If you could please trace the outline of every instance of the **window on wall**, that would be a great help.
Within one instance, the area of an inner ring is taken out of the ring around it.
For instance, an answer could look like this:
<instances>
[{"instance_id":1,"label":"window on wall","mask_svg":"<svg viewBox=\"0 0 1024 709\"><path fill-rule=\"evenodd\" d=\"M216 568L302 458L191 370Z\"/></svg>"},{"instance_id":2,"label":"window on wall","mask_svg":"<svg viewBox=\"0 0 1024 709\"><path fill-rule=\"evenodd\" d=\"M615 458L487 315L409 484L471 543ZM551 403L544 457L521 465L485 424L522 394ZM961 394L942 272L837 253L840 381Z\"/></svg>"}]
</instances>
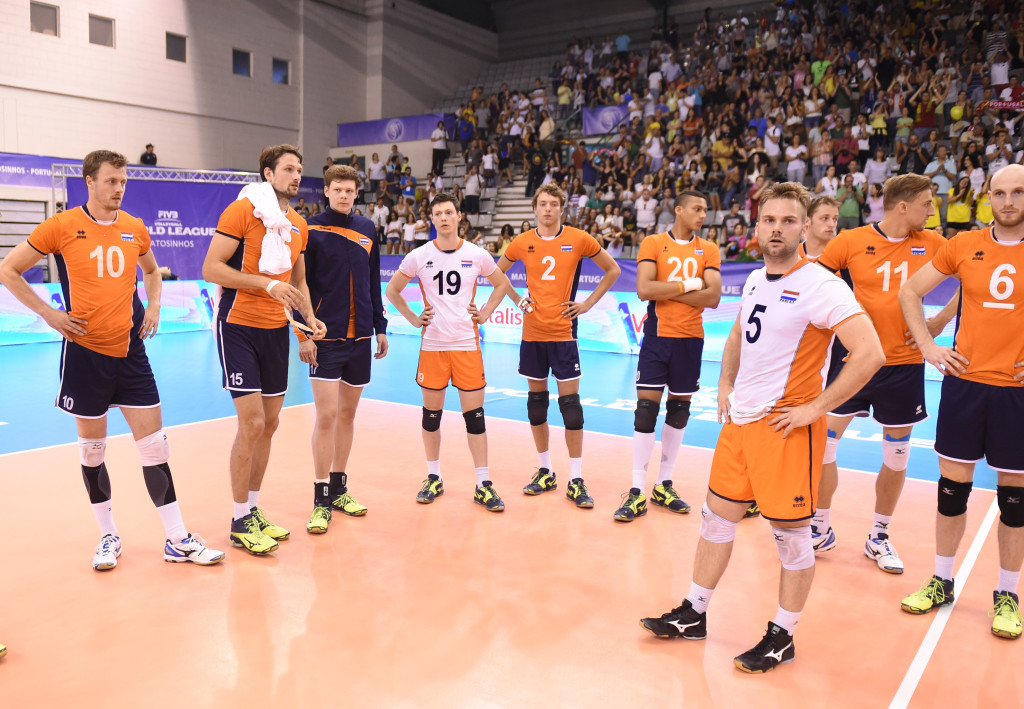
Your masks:
<instances>
[{"instance_id":1,"label":"window on wall","mask_svg":"<svg viewBox=\"0 0 1024 709\"><path fill-rule=\"evenodd\" d=\"M89 39L90 43L103 46L111 47L115 47L115 36L114 19L102 17L89 14Z\"/></svg>"},{"instance_id":2,"label":"window on wall","mask_svg":"<svg viewBox=\"0 0 1024 709\"><path fill-rule=\"evenodd\" d=\"M186 62L186 37L168 32L166 34L166 59L182 62Z\"/></svg>"},{"instance_id":3,"label":"window on wall","mask_svg":"<svg viewBox=\"0 0 1024 709\"><path fill-rule=\"evenodd\" d=\"M274 83L285 84L290 84L290 63L289 61L277 58L272 58L272 77Z\"/></svg>"},{"instance_id":4,"label":"window on wall","mask_svg":"<svg viewBox=\"0 0 1024 709\"><path fill-rule=\"evenodd\" d=\"M250 78L252 74L252 55L250 51L234 49L233 52L232 62L233 74Z\"/></svg>"},{"instance_id":5,"label":"window on wall","mask_svg":"<svg viewBox=\"0 0 1024 709\"><path fill-rule=\"evenodd\" d=\"M30 27L32 32L45 34L53 36L59 36L59 8L55 6L39 2L30 2Z\"/></svg>"}]
</instances>

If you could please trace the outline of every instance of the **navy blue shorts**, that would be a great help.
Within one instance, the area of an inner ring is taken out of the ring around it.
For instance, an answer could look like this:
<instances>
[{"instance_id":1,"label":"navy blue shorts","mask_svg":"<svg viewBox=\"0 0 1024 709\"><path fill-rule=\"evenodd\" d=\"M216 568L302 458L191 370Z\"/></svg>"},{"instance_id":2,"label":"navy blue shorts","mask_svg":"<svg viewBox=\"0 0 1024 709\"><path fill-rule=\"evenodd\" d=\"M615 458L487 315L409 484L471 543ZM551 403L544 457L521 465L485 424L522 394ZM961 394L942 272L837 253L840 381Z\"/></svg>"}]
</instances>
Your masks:
<instances>
[{"instance_id":1,"label":"navy blue shorts","mask_svg":"<svg viewBox=\"0 0 1024 709\"><path fill-rule=\"evenodd\" d=\"M924 380L924 363L882 366L864 387L846 402L830 413L837 416L867 416L871 413L875 421L884 426L896 427L909 426L924 420L928 417L925 405Z\"/></svg>"},{"instance_id":2,"label":"navy blue shorts","mask_svg":"<svg viewBox=\"0 0 1024 709\"><path fill-rule=\"evenodd\" d=\"M998 386L974 382L951 376L945 376L942 384L934 447L937 454L941 457L960 462L973 463L985 459L992 469L1015 473L1024 473L1024 440L1019 429L1024 418L1024 387Z\"/></svg>"},{"instance_id":3,"label":"navy blue shorts","mask_svg":"<svg viewBox=\"0 0 1024 709\"><path fill-rule=\"evenodd\" d=\"M641 346L636 377L636 388L661 389L667 385L670 395L690 395L698 392L702 352L704 342L703 338L690 338L660 337L656 335L646 335Z\"/></svg>"},{"instance_id":4,"label":"navy blue shorts","mask_svg":"<svg viewBox=\"0 0 1024 709\"><path fill-rule=\"evenodd\" d=\"M287 390L290 330L288 326L266 329L230 323L224 320L218 320L217 327L218 348L222 367L222 386L235 398L259 392L266 396L277 396L285 394Z\"/></svg>"},{"instance_id":5,"label":"navy blue shorts","mask_svg":"<svg viewBox=\"0 0 1024 709\"><path fill-rule=\"evenodd\" d=\"M582 377L578 345L575 340L553 342L521 341L519 374L529 379L546 381L551 373L558 381L574 380Z\"/></svg>"},{"instance_id":6,"label":"navy blue shorts","mask_svg":"<svg viewBox=\"0 0 1024 709\"><path fill-rule=\"evenodd\" d=\"M158 390L143 344L139 342L131 347L126 357L122 358L101 354L73 342L65 340L62 350L60 387L55 406L75 416L85 418L102 418L110 407L151 408L160 405Z\"/></svg>"},{"instance_id":7,"label":"navy blue shorts","mask_svg":"<svg viewBox=\"0 0 1024 709\"><path fill-rule=\"evenodd\" d=\"M370 384L371 366L373 351L371 338L354 339L328 340L316 342L316 352L317 366L309 365L309 379L331 381L341 381L350 386L361 387Z\"/></svg>"}]
</instances>

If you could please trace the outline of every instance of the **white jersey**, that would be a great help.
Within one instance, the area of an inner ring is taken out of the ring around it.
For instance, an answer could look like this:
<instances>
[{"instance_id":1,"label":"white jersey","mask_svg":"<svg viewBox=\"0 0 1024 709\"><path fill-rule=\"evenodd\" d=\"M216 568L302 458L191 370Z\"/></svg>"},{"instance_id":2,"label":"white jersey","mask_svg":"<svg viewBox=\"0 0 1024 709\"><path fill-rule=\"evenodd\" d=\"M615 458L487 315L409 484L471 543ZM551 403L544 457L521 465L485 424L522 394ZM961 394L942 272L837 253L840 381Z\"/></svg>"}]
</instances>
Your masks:
<instances>
[{"instance_id":1,"label":"white jersey","mask_svg":"<svg viewBox=\"0 0 1024 709\"><path fill-rule=\"evenodd\" d=\"M740 426L767 416L777 406L797 406L811 401L822 392L827 372L834 328L849 318L864 312L846 283L828 271L803 259L794 269L779 277L770 279L765 268L752 271L744 285L739 318L741 347L739 366L734 391L729 395L730 419Z\"/></svg>"},{"instance_id":2,"label":"white jersey","mask_svg":"<svg viewBox=\"0 0 1024 709\"><path fill-rule=\"evenodd\" d=\"M486 250L460 239L458 247L451 251L440 251L435 240L415 249L405 256L399 268L401 273L411 279L418 277L424 303L429 303L434 312L432 322L422 330L421 349L425 351L474 350L479 348L478 329L468 310L474 299L478 276L490 277L496 268L495 260Z\"/></svg>"}]
</instances>

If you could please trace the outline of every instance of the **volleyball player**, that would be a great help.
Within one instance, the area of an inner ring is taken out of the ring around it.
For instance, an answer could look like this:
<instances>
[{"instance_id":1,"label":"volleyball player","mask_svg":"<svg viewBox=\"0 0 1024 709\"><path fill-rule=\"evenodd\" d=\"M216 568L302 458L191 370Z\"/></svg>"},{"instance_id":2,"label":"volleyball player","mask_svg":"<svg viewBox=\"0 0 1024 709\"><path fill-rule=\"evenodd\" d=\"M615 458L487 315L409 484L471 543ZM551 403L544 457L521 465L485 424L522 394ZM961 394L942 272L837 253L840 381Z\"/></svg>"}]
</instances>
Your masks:
<instances>
[{"instance_id":1,"label":"volleyball player","mask_svg":"<svg viewBox=\"0 0 1024 709\"><path fill-rule=\"evenodd\" d=\"M1024 558L1024 441L1019 430L1024 417L1024 167L1010 164L992 176L991 190L994 224L983 229L961 232L941 246L933 259L910 278L898 295L908 326L925 359L944 373L934 447L939 459L940 476L937 499L935 572L922 588L902 601L902 610L919 615L950 603L954 600L953 565L966 525L966 513L976 463L984 458L998 473L996 496L1000 514L998 530L999 574L993 600L991 633L1013 640L1021 636L1022 620L1016 591ZM953 347L938 347L924 320L922 298L950 275L961 280L960 315Z\"/></svg>"},{"instance_id":2,"label":"volleyball player","mask_svg":"<svg viewBox=\"0 0 1024 709\"><path fill-rule=\"evenodd\" d=\"M620 274L619 266L591 235L561 222L566 196L556 184L543 185L534 193L532 204L538 226L517 236L499 259L498 268L505 273L517 260L524 264L528 291L520 352L519 373L528 380L527 411L539 460L539 467L530 483L523 488L524 494L537 495L556 488L557 482L551 463L547 417L549 401L548 376L553 375L557 383L559 409L562 415L569 458L570 478L566 495L580 508L592 508L594 503L583 480L582 461L584 416L579 394L579 379L582 375L576 337L578 316L588 312L611 287ZM583 258L590 258L605 273L592 293L582 303L575 300Z\"/></svg>"},{"instance_id":3,"label":"volleyball player","mask_svg":"<svg viewBox=\"0 0 1024 709\"><path fill-rule=\"evenodd\" d=\"M492 256L485 250L460 238L457 230L462 216L452 194L440 193L430 203L431 216L438 238L409 252L386 287L386 296L414 327L422 328L421 348L416 377L423 396L422 435L427 461L428 476L417 496L417 502L428 504L444 493L440 464L440 426L446 392L449 381L458 391L476 476L474 501L492 512L504 511L504 503L492 485L488 466L485 418L483 409L485 380L478 326L486 321L505 295L513 293L507 277L496 267ZM424 305L420 314L414 313L401 291L414 278L418 278ZM474 302L478 275L487 278L494 290L482 308L478 309Z\"/></svg>"},{"instance_id":4,"label":"volleyball player","mask_svg":"<svg viewBox=\"0 0 1024 709\"><path fill-rule=\"evenodd\" d=\"M268 463L272 437L277 428L287 384L289 344L288 324L292 310L300 310L314 339L322 339L327 329L313 314L305 281L305 261L299 258L307 243L307 224L288 204L297 193L302 172L302 155L291 145L278 145L263 149L259 161L262 184L246 186L241 197L228 206L220 217L203 266L203 278L223 287L217 318L217 336L224 388L230 392L237 414L238 426L230 457L231 486L234 504L230 536L232 544L258 556L277 550L279 541L289 538L289 531L269 521L257 501ZM279 235L283 244L282 263L271 262L263 242L282 232L290 234L287 241Z\"/></svg>"},{"instance_id":5,"label":"volleyball player","mask_svg":"<svg viewBox=\"0 0 1024 709\"><path fill-rule=\"evenodd\" d=\"M815 262L836 234L838 218L839 201L833 197L823 195L812 199L807 211L809 221L806 239L800 246L800 254Z\"/></svg>"},{"instance_id":6,"label":"volleyball player","mask_svg":"<svg viewBox=\"0 0 1024 709\"><path fill-rule=\"evenodd\" d=\"M668 389L665 423L662 429L662 450L657 481L651 493L651 503L681 514L689 513L690 507L674 490L672 476L689 413L691 396L698 391L704 336L701 314L706 307L717 308L721 295L720 256L718 246L698 236L707 213L707 201L702 193L686 189L675 198L674 223L670 231L645 237L637 254L636 284L638 297L649 301L636 377L637 403L634 416L632 488L624 495L623 505L613 513L614 520L628 522L647 513L647 502L643 492L649 461L655 442L655 428L664 389Z\"/></svg>"},{"instance_id":7,"label":"volleyball player","mask_svg":"<svg viewBox=\"0 0 1024 709\"><path fill-rule=\"evenodd\" d=\"M206 548L201 539L187 532L180 512L168 460L170 452L162 421L159 395L143 342L156 334L160 315L161 278L144 222L120 209L127 181L126 157L114 152L99 149L86 155L81 169L89 195L85 205L53 215L41 224L0 263L0 283L62 336L61 381L56 406L75 417L83 478L102 537L93 558L93 567L100 571L115 568L123 547L113 518L110 481L105 462L108 408L120 407L139 451L145 483L166 531L164 559L171 562L191 562L203 565L219 563L225 553ZM55 254L66 310L54 310L34 292L22 275L45 254ZM136 267L141 267L148 303L143 309L136 287Z\"/></svg>"},{"instance_id":8,"label":"volleyball player","mask_svg":"<svg viewBox=\"0 0 1024 709\"><path fill-rule=\"evenodd\" d=\"M356 501L348 489L347 464L354 437L354 418L363 388L370 382L371 361L386 356L388 346L380 283L380 254L373 221L352 212L361 182L358 172L350 166L333 165L324 174L324 190L329 208L309 219L309 239L305 255L306 277L311 303L316 303L316 315L327 327L325 339L316 343L297 328L300 358L309 365L309 374L316 410L316 421L312 441L315 479L313 512L307 526L308 533L321 534L328 530L332 509L353 517L365 515L368 509ZM372 343L376 332L376 348Z\"/></svg>"},{"instance_id":9,"label":"volleyball player","mask_svg":"<svg viewBox=\"0 0 1024 709\"><path fill-rule=\"evenodd\" d=\"M812 584L815 563L809 523L815 507L825 433L824 414L857 391L885 360L881 346L869 319L843 282L800 256L797 250L805 230L809 193L801 184L789 182L768 187L762 196L757 227L766 266L751 273L744 285L740 312L725 346L718 395L719 418L724 422L713 459L690 592L681 605L658 618L643 618L640 625L660 638L705 639L707 632L706 612L713 593L728 564L737 525L755 498L770 524L782 566L777 613L761 642L733 660L740 670L761 674L795 658L793 634ZM841 374L823 391L823 372L834 332L852 352Z\"/></svg>"}]
</instances>

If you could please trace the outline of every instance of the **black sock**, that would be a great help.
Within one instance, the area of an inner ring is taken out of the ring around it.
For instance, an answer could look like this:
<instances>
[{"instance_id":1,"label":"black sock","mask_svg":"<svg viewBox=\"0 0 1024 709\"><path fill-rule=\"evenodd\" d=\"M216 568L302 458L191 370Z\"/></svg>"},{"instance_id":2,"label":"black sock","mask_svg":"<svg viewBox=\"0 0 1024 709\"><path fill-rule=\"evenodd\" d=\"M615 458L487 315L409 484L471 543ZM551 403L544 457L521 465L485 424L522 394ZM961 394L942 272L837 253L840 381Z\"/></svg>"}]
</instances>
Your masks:
<instances>
[{"instance_id":1,"label":"black sock","mask_svg":"<svg viewBox=\"0 0 1024 709\"><path fill-rule=\"evenodd\" d=\"M316 506L330 506L330 486L328 483L318 481L314 483L314 500Z\"/></svg>"},{"instance_id":2,"label":"black sock","mask_svg":"<svg viewBox=\"0 0 1024 709\"><path fill-rule=\"evenodd\" d=\"M343 472L330 472L330 487L332 494L337 495L345 494L347 491L347 474Z\"/></svg>"}]
</instances>

